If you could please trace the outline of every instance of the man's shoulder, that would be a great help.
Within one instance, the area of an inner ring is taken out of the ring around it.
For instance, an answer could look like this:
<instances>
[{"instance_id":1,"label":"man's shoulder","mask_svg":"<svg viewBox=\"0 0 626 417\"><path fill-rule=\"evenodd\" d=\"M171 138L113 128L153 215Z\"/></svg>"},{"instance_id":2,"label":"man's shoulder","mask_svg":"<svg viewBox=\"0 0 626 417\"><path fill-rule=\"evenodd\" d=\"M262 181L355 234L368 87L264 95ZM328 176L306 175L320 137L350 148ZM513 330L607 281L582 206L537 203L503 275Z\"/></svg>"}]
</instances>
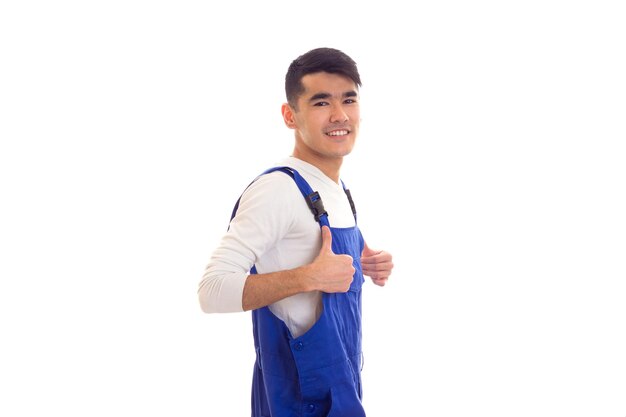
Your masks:
<instances>
[{"instance_id":1,"label":"man's shoulder","mask_svg":"<svg viewBox=\"0 0 626 417\"><path fill-rule=\"evenodd\" d=\"M262 188L268 191L276 190L279 191L283 191L293 189L296 185L292 177L287 173L279 170L264 174L257 177L250 186L249 188Z\"/></svg>"},{"instance_id":2,"label":"man's shoulder","mask_svg":"<svg viewBox=\"0 0 626 417\"><path fill-rule=\"evenodd\" d=\"M299 189L291 176L281 171L275 171L269 173L260 175L247 187L242 196L242 201L251 200L262 201L273 205L281 203L283 204L287 201L292 200L295 196L300 195Z\"/></svg>"}]
</instances>

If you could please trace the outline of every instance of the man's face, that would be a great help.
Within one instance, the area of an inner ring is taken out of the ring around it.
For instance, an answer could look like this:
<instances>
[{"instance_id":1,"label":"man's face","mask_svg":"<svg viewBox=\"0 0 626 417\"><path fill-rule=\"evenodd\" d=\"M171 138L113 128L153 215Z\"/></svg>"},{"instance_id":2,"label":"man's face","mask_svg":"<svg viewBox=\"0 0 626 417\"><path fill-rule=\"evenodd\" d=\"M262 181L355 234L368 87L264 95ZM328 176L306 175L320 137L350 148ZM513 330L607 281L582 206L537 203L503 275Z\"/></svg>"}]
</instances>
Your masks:
<instances>
[{"instance_id":1,"label":"man's face","mask_svg":"<svg viewBox=\"0 0 626 417\"><path fill-rule=\"evenodd\" d=\"M304 92L298 97L297 108L293 113L294 128L296 132L295 154L302 156L311 156L315 158L331 159L340 158L350 153L354 145L358 133L360 118L359 99L357 86L352 80L342 75L321 72L307 75L302 78Z\"/></svg>"}]
</instances>

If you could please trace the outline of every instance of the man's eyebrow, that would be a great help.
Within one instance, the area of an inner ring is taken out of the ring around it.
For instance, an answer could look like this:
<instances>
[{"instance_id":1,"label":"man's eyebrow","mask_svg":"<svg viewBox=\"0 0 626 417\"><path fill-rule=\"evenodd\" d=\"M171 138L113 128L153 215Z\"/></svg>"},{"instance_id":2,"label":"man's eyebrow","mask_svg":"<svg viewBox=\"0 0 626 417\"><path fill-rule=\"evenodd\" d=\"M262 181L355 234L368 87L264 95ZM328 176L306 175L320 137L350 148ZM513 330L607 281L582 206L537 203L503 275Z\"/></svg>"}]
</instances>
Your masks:
<instances>
[{"instance_id":1,"label":"man's eyebrow","mask_svg":"<svg viewBox=\"0 0 626 417\"><path fill-rule=\"evenodd\" d=\"M329 93L323 92L322 93L318 93L313 95L308 101L311 102L318 100L327 99L333 96ZM342 94L343 97L355 97L359 94L355 91L353 89Z\"/></svg>"},{"instance_id":2,"label":"man's eyebrow","mask_svg":"<svg viewBox=\"0 0 626 417\"><path fill-rule=\"evenodd\" d=\"M331 94L327 93L318 93L314 95L307 101L312 102L317 100L326 99L327 99L331 97Z\"/></svg>"}]
</instances>

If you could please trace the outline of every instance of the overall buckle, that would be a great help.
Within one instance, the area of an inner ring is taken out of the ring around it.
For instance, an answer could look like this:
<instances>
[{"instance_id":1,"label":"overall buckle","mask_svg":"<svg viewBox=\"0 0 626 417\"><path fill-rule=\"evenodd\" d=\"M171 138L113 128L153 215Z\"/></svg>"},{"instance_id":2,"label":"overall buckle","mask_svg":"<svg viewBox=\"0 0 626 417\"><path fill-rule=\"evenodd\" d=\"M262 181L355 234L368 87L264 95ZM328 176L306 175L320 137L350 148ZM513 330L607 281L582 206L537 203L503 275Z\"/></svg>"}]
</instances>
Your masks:
<instances>
[{"instance_id":1,"label":"overall buckle","mask_svg":"<svg viewBox=\"0 0 626 417\"><path fill-rule=\"evenodd\" d=\"M307 204L311 210L313 214L316 221L319 223L321 216L328 214L324 207L323 203L319 194L316 190L306 197Z\"/></svg>"}]
</instances>

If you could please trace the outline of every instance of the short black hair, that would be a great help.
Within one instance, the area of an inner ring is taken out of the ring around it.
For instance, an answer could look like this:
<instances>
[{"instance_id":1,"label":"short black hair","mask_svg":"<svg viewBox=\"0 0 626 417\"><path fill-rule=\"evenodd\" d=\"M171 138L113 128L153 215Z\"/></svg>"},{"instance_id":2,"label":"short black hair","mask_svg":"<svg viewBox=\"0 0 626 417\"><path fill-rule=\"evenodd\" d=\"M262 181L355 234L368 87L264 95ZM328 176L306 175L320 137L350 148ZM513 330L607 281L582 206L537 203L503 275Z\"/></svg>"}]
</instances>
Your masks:
<instances>
[{"instance_id":1,"label":"short black hair","mask_svg":"<svg viewBox=\"0 0 626 417\"><path fill-rule=\"evenodd\" d=\"M314 73L323 72L342 75L350 79L359 87L361 86L360 76L355 61L343 52L332 48L316 48L296 58L289 66L285 79L285 87L287 102L295 109L297 109L297 98L304 90L302 83L302 78L306 75Z\"/></svg>"}]
</instances>

